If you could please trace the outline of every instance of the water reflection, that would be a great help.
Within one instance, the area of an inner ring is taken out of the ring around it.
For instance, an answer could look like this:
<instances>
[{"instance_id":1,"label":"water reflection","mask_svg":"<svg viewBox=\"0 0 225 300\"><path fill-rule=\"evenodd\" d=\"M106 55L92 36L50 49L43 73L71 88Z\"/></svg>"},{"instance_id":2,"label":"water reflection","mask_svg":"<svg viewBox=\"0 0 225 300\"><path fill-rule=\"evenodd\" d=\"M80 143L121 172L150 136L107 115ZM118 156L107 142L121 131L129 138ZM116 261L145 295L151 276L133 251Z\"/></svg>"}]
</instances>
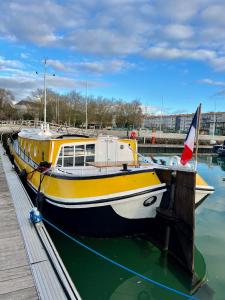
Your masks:
<instances>
[{"instance_id":1,"label":"water reflection","mask_svg":"<svg viewBox=\"0 0 225 300\"><path fill-rule=\"evenodd\" d=\"M225 224L225 183L224 179L225 175L225 158L216 156L202 156L199 160L198 171L210 185L215 186L215 193L208 198L196 211L196 242L204 257L206 262L208 273L208 285L214 292L211 297L216 300L224 299L225 272L224 268L225 256L225 230L224 232ZM204 299L208 299L206 295Z\"/></svg>"},{"instance_id":2,"label":"water reflection","mask_svg":"<svg viewBox=\"0 0 225 300\"><path fill-rule=\"evenodd\" d=\"M208 156L200 156L199 158L199 162L201 163L205 163L210 167L212 167L216 165L220 166L221 170L224 171L225 171L225 157L221 157L217 155L210 156L206 155Z\"/></svg>"},{"instance_id":3,"label":"water reflection","mask_svg":"<svg viewBox=\"0 0 225 300\"><path fill-rule=\"evenodd\" d=\"M50 233L65 264L83 299L88 300L90 299L101 300L141 299L139 300L156 299L179 300L185 298L146 281L136 276L105 261L77 245L73 242L49 228ZM138 238L128 238L130 237L103 239L88 238L84 237L82 242L110 258L147 277L174 288L185 293L189 294L193 292L193 283L192 278L183 271L183 269L172 260L163 255L157 248L148 241ZM204 260L200 252L196 249L195 255L196 267L195 279L204 277L206 271Z\"/></svg>"}]
</instances>

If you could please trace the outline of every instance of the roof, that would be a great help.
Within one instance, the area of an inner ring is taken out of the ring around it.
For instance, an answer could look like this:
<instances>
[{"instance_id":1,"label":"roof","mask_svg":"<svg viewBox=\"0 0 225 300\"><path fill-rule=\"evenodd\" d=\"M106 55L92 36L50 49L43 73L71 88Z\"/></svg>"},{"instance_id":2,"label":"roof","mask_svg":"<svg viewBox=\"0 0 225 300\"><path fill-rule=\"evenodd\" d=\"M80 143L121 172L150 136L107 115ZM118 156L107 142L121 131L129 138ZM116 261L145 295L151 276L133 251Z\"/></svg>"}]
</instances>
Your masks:
<instances>
[{"instance_id":1,"label":"roof","mask_svg":"<svg viewBox=\"0 0 225 300\"><path fill-rule=\"evenodd\" d=\"M17 135L23 138L38 140L48 140L57 139L72 138L76 139L77 138L87 138L89 137L84 135L78 134L63 134L65 133L49 130L44 131L43 129L38 128L32 128L28 129L24 129Z\"/></svg>"}]
</instances>

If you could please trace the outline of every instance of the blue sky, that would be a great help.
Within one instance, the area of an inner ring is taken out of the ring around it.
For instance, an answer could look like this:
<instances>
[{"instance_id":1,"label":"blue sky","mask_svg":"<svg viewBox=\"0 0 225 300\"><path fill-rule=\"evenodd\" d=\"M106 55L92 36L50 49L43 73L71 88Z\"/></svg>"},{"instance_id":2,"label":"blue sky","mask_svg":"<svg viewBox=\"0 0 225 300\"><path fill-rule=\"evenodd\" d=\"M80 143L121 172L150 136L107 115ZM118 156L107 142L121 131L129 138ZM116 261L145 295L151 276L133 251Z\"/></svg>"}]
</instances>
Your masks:
<instances>
[{"instance_id":1,"label":"blue sky","mask_svg":"<svg viewBox=\"0 0 225 300\"><path fill-rule=\"evenodd\" d=\"M216 106L216 111L225 111L225 1L219 0L103 0L67 0L63 1L49 0L15 0L13 1L0 1L0 87L10 89L15 95L18 101L30 94L32 90L43 87L43 79L41 75L37 76L35 72L41 73L43 69L43 59L47 58L49 75L47 79L47 86L62 93L75 89L85 95L86 80L88 83L88 94L113 98L120 98L128 101L139 99L143 105L152 106L152 112L158 113L161 109L163 98L163 112L168 114L175 113L194 112L198 104L202 103L204 112L213 111ZM56 76L52 77L53 72Z\"/></svg>"}]
</instances>

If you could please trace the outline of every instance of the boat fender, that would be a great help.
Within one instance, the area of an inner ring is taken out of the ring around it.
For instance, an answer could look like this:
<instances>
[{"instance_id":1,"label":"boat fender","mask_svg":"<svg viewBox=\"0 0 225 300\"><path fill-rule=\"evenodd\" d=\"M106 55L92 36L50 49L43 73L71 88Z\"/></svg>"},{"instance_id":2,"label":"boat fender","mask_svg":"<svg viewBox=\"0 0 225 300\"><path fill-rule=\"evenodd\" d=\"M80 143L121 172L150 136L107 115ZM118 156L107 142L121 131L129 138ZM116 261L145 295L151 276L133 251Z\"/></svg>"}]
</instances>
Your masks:
<instances>
[{"instance_id":1,"label":"boat fender","mask_svg":"<svg viewBox=\"0 0 225 300\"><path fill-rule=\"evenodd\" d=\"M19 174L20 179L22 180L26 180L27 178L27 174L26 169L25 169L21 170L21 172Z\"/></svg>"},{"instance_id":2,"label":"boat fender","mask_svg":"<svg viewBox=\"0 0 225 300\"><path fill-rule=\"evenodd\" d=\"M42 216L38 209L36 208L38 207L33 207L31 211L30 210L30 215L29 217L30 221L34 224L38 223L42 221Z\"/></svg>"},{"instance_id":3,"label":"boat fender","mask_svg":"<svg viewBox=\"0 0 225 300\"><path fill-rule=\"evenodd\" d=\"M181 158L178 156L172 156L169 161L169 166L181 166L181 161L180 163Z\"/></svg>"},{"instance_id":4,"label":"boat fender","mask_svg":"<svg viewBox=\"0 0 225 300\"><path fill-rule=\"evenodd\" d=\"M40 212L44 211L43 210L43 204L45 200L45 197L43 193L41 192L40 191L37 195L36 201L36 205Z\"/></svg>"},{"instance_id":5,"label":"boat fender","mask_svg":"<svg viewBox=\"0 0 225 300\"><path fill-rule=\"evenodd\" d=\"M9 154L9 158L13 166L14 162L14 156L11 154Z\"/></svg>"}]
</instances>

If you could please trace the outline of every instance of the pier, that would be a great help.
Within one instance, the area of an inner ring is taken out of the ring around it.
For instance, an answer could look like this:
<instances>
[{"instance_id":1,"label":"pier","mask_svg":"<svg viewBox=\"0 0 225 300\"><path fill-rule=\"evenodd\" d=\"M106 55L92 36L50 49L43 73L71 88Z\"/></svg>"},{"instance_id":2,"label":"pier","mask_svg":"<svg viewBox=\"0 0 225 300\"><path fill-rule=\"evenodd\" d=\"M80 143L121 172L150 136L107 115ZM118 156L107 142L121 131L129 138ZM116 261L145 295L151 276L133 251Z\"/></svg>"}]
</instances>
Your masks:
<instances>
[{"instance_id":1,"label":"pier","mask_svg":"<svg viewBox=\"0 0 225 300\"><path fill-rule=\"evenodd\" d=\"M3 145L0 145L0 242L0 299L41 299L48 300L81 299L66 270L57 252L45 227L42 223L38 223L35 227L29 220L29 213L32 207L31 201L12 166L8 158L4 153Z\"/></svg>"}]
</instances>

